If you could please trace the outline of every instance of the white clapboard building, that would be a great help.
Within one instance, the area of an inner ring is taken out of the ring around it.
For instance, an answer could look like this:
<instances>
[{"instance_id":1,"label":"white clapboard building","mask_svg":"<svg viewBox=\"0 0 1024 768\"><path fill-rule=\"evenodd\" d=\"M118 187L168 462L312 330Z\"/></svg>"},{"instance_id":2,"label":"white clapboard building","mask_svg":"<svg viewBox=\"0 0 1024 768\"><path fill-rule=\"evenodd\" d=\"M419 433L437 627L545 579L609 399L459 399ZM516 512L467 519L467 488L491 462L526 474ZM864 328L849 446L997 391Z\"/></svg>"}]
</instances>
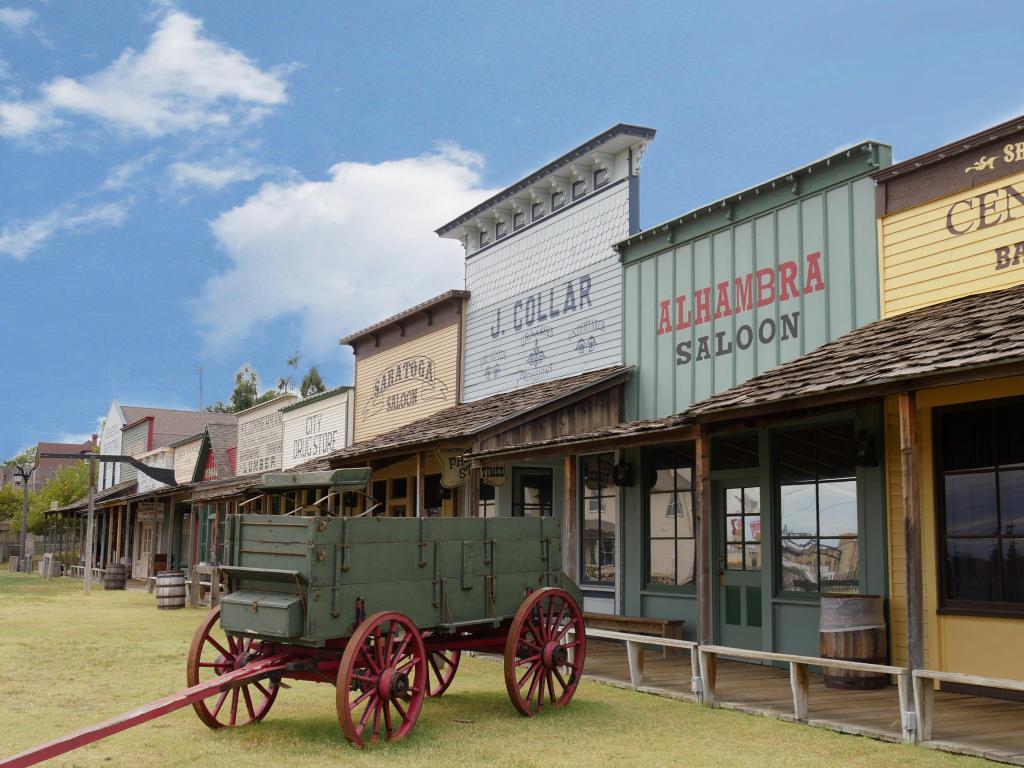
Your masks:
<instances>
[{"instance_id":1,"label":"white clapboard building","mask_svg":"<svg viewBox=\"0 0 1024 768\"><path fill-rule=\"evenodd\" d=\"M466 317L462 385L463 401L468 402L535 384L622 363L622 267L612 245L638 230L638 180L640 160L655 130L621 123L572 150L436 230L439 236L460 240L466 252L465 285L470 294Z\"/></svg>"},{"instance_id":2,"label":"white clapboard building","mask_svg":"<svg viewBox=\"0 0 1024 768\"><path fill-rule=\"evenodd\" d=\"M353 421L351 414L352 402L351 387L340 387L285 406L281 409L282 429L282 469L287 471L302 463L319 458L346 447L351 443L351 432Z\"/></svg>"}]
</instances>

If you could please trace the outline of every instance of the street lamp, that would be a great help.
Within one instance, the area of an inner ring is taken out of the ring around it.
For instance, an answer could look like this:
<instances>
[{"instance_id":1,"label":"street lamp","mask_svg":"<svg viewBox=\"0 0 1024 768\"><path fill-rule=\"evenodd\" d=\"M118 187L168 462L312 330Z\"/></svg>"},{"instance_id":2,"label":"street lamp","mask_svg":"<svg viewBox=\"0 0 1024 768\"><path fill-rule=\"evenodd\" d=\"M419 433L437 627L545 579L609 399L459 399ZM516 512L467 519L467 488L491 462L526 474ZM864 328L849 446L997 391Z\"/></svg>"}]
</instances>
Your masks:
<instances>
[{"instance_id":1,"label":"street lamp","mask_svg":"<svg viewBox=\"0 0 1024 768\"><path fill-rule=\"evenodd\" d=\"M27 526L29 502L29 480L36 468L36 464L27 467L21 464L16 464L15 469L15 477L20 478L23 491L23 500L20 539L20 554L24 568L24 559L27 553L26 549L27 543Z\"/></svg>"}]
</instances>

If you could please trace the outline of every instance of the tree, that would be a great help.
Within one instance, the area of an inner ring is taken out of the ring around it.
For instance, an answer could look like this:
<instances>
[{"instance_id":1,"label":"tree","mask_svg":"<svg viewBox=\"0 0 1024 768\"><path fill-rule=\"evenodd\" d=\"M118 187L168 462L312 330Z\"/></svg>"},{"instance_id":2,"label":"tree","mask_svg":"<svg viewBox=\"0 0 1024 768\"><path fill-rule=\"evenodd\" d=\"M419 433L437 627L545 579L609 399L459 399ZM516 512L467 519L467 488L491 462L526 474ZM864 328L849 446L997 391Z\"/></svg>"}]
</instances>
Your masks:
<instances>
[{"instance_id":1,"label":"tree","mask_svg":"<svg viewBox=\"0 0 1024 768\"><path fill-rule=\"evenodd\" d=\"M301 396L305 398L326 392L327 388L317 368L312 366L302 380L300 390Z\"/></svg>"},{"instance_id":2,"label":"tree","mask_svg":"<svg viewBox=\"0 0 1024 768\"><path fill-rule=\"evenodd\" d=\"M257 404L257 400L259 396L259 380L258 375L250 363L244 363L237 371L235 377L235 385L230 397L230 407L233 412L238 412L249 408Z\"/></svg>"},{"instance_id":3,"label":"tree","mask_svg":"<svg viewBox=\"0 0 1024 768\"><path fill-rule=\"evenodd\" d=\"M59 508L85 498L88 492L89 471L87 462L81 461L73 465L58 468L48 482L38 491L29 495L29 503L28 528L31 533L41 534L45 532L45 512L49 510L54 501ZM20 532L21 522L22 490L15 487L17 502L11 522L13 530ZM4 513L0 505L0 519ZM1 506L5 497L0 495Z\"/></svg>"},{"instance_id":4,"label":"tree","mask_svg":"<svg viewBox=\"0 0 1024 768\"><path fill-rule=\"evenodd\" d=\"M301 358L301 354L297 351L286 360L286 365L290 370L287 376L278 379L277 387L279 394L284 394L293 391L294 379L298 369L299 362Z\"/></svg>"},{"instance_id":5,"label":"tree","mask_svg":"<svg viewBox=\"0 0 1024 768\"><path fill-rule=\"evenodd\" d=\"M22 506L22 490L12 485L0 486L0 523L12 521L16 519L20 527L20 518Z\"/></svg>"},{"instance_id":6,"label":"tree","mask_svg":"<svg viewBox=\"0 0 1024 768\"><path fill-rule=\"evenodd\" d=\"M3 462L4 466L12 467L16 465L20 465L24 467L34 466L36 463L36 455L37 447L33 446L25 449L16 455Z\"/></svg>"}]
</instances>

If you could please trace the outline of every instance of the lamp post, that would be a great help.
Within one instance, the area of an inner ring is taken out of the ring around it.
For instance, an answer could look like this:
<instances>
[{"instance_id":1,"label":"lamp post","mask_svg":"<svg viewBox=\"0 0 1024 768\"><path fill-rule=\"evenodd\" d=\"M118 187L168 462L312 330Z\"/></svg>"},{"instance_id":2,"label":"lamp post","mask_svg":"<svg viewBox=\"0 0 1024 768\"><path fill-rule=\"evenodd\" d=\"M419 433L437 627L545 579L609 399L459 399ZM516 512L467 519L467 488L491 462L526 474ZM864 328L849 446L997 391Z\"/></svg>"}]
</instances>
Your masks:
<instances>
[{"instance_id":1,"label":"lamp post","mask_svg":"<svg viewBox=\"0 0 1024 768\"><path fill-rule=\"evenodd\" d=\"M23 500L20 539L20 555L23 565L26 554L27 538L27 523L28 517L29 499L28 495L29 491L28 485L30 477L36 469L35 465L27 467L17 463L15 471L15 476L21 479L23 491Z\"/></svg>"}]
</instances>

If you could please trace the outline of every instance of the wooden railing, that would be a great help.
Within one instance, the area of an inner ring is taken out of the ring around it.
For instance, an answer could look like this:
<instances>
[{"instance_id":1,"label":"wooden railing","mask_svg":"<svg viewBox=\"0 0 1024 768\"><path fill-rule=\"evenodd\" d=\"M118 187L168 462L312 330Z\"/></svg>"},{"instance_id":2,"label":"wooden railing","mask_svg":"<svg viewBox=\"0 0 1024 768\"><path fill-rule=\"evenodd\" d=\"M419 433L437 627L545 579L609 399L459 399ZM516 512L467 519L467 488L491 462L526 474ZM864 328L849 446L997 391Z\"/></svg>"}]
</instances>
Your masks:
<instances>
[{"instance_id":1,"label":"wooden railing","mask_svg":"<svg viewBox=\"0 0 1024 768\"><path fill-rule=\"evenodd\" d=\"M588 628L586 634L588 638L619 641L625 643L631 685L638 689L644 682L644 646L685 649L690 653L691 678L690 689L706 706L716 706L719 700L717 692L717 661L719 657L775 662L788 664L794 716L799 720L807 720L809 696L809 667L818 667L885 674L896 676L902 735L905 741L915 741L915 720L911 697L911 678L909 670L903 667L853 661L838 660L792 654L734 648L683 640Z\"/></svg>"},{"instance_id":2,"label":"wooden railing","mask_svg":"<svg viewBox=\"0 0 1024 768\"><path fill-rule=\"evenodd\" d=\"M783 653L740 649L715 645L699 645L697 650L700 661L700 670L703 689L702 701L712 707L717 700L716 681L718 656L733 658L785 663L789 665L789 675L792 694L794 716L799 720L807 720L809 693L809 667L816 666L832 669L839 669L892 675L896 677L900 712L901 731L905 741L914 741L914 719L910 699L911 691L909 670L902 667L871 663L831 659Z\"/></svg>"},{"instance_id":3,"label":"wooden railing","mask_svg":"<svg viewBox=\"0 0 1024 768\"><path fill-rule=\"evenodd\" d=\"M923 669L913 670L913 692L918 722L918 741L932 740L934 703L934 682L941 682L1014 691L1024 693L1024 681L985 677L960 673L946 672Z\"/></svg>"}]
</instances>

